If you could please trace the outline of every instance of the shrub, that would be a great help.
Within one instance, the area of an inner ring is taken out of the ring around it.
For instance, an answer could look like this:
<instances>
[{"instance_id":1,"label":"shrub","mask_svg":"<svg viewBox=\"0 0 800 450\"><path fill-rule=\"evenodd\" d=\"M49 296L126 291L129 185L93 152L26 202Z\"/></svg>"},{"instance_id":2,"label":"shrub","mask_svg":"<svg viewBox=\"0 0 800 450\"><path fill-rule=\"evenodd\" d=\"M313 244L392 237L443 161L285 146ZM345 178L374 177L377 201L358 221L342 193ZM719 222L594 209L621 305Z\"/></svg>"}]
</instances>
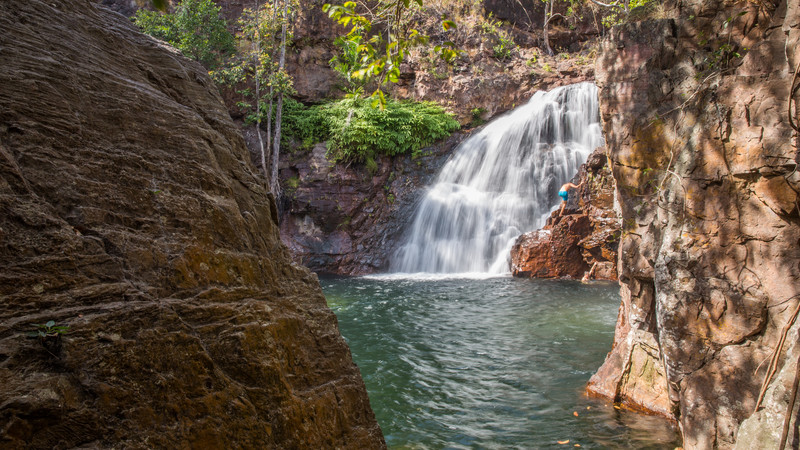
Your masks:
<instances>
[{"instance_id":1,"label":"shrub","mask_svg":"<svg viewBox=\"0 0 800 450\"><path fill-rule=\"evenodd\" d=\"M226 22L220 15L220 8L211 0L183 0L177 7L174 13L168 14L140 9L132 19L137 26L145 33L163 40L178 49L186 56L201 62L207 69L212 69L220 65L224 57L235 52L233 35L227 30Z\"/></svg>"},{"instance_id":2,"label":"shrub","mask_svg":"<svg viewBox=\"0 0 800 450\"><path fill-rule=\"evenodd\" d=\"M446 136L459 128L458 122L440 106L429 102L413 102L388 100L384 109L373 108L369 99L346 99L302 109L296 101L285 113L285 128L287 134L304 143L328 141L329 156L333 161L363 163L376 170L375 159L378 155L394 155L410 153L417 157L421 149Z\"/></svg>"}]
</instances>

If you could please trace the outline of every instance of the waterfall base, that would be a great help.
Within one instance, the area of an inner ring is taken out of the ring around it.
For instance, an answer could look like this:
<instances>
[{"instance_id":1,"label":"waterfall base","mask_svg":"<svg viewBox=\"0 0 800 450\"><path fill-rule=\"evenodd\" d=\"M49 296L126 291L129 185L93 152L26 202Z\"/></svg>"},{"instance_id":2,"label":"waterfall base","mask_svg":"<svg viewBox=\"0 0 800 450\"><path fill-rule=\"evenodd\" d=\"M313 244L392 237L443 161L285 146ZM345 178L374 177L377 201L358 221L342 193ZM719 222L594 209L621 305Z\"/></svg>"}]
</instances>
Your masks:
<instances>
[{"instance_id":1,"label":"waterfall base","mask_svg":"<svg viewBox=\"0 0 800 450\"><path fill-rule=\"evenodd\" d=\"M614 189L613 178L604 153L606 148L602 147L595 150L581 167L577 177L583 184L575 198L571 198L561 216L558 210L553 212L542 229L523 234L516 241L511 251L511 273L517 277L546 278L584 278L603 280L617 280L617 250L620 233L620 224L613 209Z\"/></svg>"}]
</instances>

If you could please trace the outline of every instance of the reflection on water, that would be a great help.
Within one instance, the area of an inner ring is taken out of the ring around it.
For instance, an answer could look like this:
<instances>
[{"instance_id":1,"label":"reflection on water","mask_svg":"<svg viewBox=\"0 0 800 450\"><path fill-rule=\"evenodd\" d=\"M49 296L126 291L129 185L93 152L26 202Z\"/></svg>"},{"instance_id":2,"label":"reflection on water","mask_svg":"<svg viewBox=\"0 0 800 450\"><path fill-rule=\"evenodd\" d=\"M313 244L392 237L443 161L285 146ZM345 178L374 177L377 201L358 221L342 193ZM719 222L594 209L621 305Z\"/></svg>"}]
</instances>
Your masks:
<instances>
[{"instance_id":1,"label":"reflection on water","mask_svg":"<svg viewBox=\"0 0 800 450\"><path fill-rule=\"evenodd\" d=\"M574 448L574 443L584 448L673 448L680 444L675 430L662 419L614 409L611 404L583 396L585 384L610 350L619 299L616 284L586 285L569 281L520 280L506 277L420 279L379 277L375 278L321 279L321 284L366 383L372 405L390 448L428 449L453 448ZM569 445L556 443L569 439Z\"/></svg>"}]
</instances>

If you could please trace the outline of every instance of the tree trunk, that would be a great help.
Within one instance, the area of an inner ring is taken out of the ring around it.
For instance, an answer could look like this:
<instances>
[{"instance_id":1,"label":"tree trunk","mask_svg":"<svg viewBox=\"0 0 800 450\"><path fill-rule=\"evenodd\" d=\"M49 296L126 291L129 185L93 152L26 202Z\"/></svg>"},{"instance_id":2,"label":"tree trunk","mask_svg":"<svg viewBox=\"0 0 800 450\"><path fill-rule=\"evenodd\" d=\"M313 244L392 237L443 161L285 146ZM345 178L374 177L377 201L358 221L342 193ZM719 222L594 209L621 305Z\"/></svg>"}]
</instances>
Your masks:
<instances>
[{"instance_id":1,"label":"tree trunk","mask_svg":"<svg viewBox=\"0 0 800 450\"><path fill-rule=\"evenodd\" d=\"M278 177L278 169L281 132L282 110L284 92L278 91L277 104L275 122L275 131L273 147L272 166L272 191L277 199L280 194L280 187ZM281 43L279 65L278 70L282 74L285 64L286 36L288 19L288 1L284 0L284 9L282 17Z\"/></svg>"},{"instance_id":2,"label":"tree trunk","mask_svg":"<svg viewBox=\"0 0 800 450\"><path fill-rule=\"evenodd\" d=\"M546 52L549 56L555 55L552 49L549 44L549 38L548 34L549 24L550 19L552 16L553 8L553 4L555 0L548 0L545 6L544 13L543 38L544 48Z\"/></svg>"},{"instance_id":3,"label":"tree trunk","mask_svg":"<svg viewBox=\"0 0 800 450\"><path fill-rule=\"evenodd\" d=\"M257 122L256 127L260 149L261 163L261 167L265 177L268 177L268 173L266 163L266 151L261 131L261 116L260 105L261 101L260 94L259 66L260 48L260 38L259 31L257 31L255 42L255 47L256 49L254 58L255 80L255 101ZM258 0L255 0L255 8L256 14L258 14L259 4ZM260 18L257 18L257 30L260 30Z\"/></svg>"}]
</instances>

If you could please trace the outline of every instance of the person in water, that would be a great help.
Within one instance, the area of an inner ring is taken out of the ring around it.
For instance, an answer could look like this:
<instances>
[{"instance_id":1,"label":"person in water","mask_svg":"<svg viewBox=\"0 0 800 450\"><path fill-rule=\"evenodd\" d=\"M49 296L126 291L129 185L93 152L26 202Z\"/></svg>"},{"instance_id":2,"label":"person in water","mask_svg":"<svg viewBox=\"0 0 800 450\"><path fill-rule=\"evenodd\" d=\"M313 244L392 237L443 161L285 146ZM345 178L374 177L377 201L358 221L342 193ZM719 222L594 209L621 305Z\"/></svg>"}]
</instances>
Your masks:
<instances>
[{"instance_id":1,"label":"person in water","mask_svg":"<svg viewBox=\"0 0 800 450\"><path fill-rule=\"evenodd\" d=\"M558 193L558 194L562 199L562 205L559 214L561 216L566 205L568 200L568 193L570 189L577 189L584 183L582 182L576 185L570 182L562 185Z\"/></svg>"}]
</instances>

